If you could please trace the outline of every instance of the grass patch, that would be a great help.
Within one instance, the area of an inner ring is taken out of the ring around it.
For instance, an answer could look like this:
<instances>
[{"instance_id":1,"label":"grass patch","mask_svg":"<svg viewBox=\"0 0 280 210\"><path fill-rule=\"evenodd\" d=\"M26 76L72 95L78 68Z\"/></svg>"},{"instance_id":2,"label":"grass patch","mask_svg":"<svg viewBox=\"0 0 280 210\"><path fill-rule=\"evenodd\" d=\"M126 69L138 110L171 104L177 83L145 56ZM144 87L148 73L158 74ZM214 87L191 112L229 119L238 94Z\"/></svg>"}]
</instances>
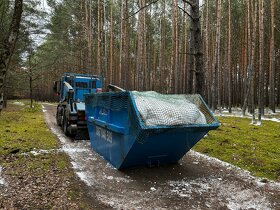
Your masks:
<instances>
[{"instance_id":1,"label":"grass patch","mask_svg":"<svg viewBox=\"0 0 280 210\"><path fill-rule=\"evenodd\" d=\"M12 189L8 197L4 199L2 194L0 194L0 199L3 203L0 202L0 206L9 208L12 200L17 209L63 209L71 209L76 206L81 206L85 209L90 209L84 197L82 186L74 174L74 172L70 165L69 157L63 152L56 150L59 146L57 138L49 129L44 121L43 114L40 104L35 103L31 110L28 99L18 101L10 101L7 109L3 110L0 116L0 163L6 176L5 180L9 185L9 189ZM41 153L35 155L29 152L34 150L36 151L45 150L49 150L49 152ZM71 192L75 192L75 196L71 196Z\"/></svg>"},{"instance_id":2,"label":"grass patch","mask_svg":"<svg viewBox=\"0 0 280 210\"><path fill-rule=\"evenodd\" d=\"M232 117L217 117L221 124L221 125L217 130L209 132L209 135L197 144L194 148L194 150L204 153L245 169L251 172L254 176L265 177L274 180L278 179L280 175L280 123L268 121L263 121L261 126L250 125L251 119Z\"/></svg>"},{"instance_id":3,"label":"grass patch","mask_svg":"<svg viewBox=\"0 0 280 210\"><path fill-rule=\"evenodd\" d=\"M57 141L55 135L51 133L44 121L40 105L35 103L33 109L29 108L28 101L23 101L25 105L20 105L12 103L8 104L8 109L4 109L0 116L0 155L5 155L13 152L17 153L28 152L35 149L53 149L57 147Z\"/></svg>"},{"instance_id":4,"label":"grass patch","mask_svg":"<svg viewBox=\"0 0 280 210\"><path fill-rule=\"evenodd\" d=\"M10 168L13 168L12 175L16 176L21 174L23 169L19 166L24 166L25 170L32 171L33 176L37 173L41 174L44 173L52 168L60 167L61 163L59 162L65 162L64 165L66 165L66 158L61 154L49 154L33 155L27 152L34 150L45 150L56 149L58 146L57 138L48 128L44 120L40 104L34 102L34 107L30 108L30 100L21 100L19 101L9 101L7 109L4 109L0 116L0 150L1 164Z\"/></svg>"}]
</instances>

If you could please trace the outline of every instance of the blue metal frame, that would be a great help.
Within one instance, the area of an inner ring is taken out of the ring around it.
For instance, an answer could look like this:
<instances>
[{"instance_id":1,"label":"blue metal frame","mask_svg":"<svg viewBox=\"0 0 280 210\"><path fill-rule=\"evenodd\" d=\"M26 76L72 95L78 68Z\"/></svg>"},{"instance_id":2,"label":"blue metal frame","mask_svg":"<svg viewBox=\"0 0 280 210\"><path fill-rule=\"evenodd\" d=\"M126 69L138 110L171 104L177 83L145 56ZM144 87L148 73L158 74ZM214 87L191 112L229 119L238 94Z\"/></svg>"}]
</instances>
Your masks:
<instances>
[{"instance_id":1,"label":"blue metal frame","mask_svg":"<svg viewBox=\"0 0 280 210\"><path fill-rule=\"evenodd\" d=\"M154 165L177 162L202 138L211 130L215 129L220 126L218 122L204 102L203 103L206 107L209 115L213 118L214 122L210 124L189 125L177 126L146 126L141 118L131 91L130 92L112 93L86 94L85 98L87 121L92 148L118 169L141 165ZM117 109L113 108L120 103L126 104ZM123 96L127 99L119 100L115 99L119 96ZM203 100L199 95L199 100Z\"/></svg>"}]
</instances>

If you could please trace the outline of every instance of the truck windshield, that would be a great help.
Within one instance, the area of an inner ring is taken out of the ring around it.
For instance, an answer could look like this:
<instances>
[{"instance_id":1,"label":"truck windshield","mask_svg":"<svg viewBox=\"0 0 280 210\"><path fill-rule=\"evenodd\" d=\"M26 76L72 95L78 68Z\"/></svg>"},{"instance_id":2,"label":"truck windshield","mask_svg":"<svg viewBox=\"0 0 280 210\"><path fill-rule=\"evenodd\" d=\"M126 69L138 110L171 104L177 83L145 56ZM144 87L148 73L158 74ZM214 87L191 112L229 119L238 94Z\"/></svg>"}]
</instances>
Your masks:
<instances>
[{"instance_id":1,"label":"truck windshield","mask_svg":"<svg viewBox=\"0 0 280 210\"><path fill-rule=\"evenodd\" d=\"M88 88L88 83L86 82L76 82L76 87L79 88Z\"/></svg>"}]
</instances>

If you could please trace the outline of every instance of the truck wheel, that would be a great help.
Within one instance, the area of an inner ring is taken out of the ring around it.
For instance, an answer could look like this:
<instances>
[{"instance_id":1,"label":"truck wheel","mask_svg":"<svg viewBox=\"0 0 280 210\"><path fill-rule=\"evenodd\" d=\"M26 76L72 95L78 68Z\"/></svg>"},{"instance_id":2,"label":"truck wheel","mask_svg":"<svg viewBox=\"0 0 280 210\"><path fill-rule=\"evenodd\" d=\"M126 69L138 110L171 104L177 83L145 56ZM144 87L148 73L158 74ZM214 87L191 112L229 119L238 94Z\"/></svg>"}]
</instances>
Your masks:
<instances>
[{"instance_id":1,"label":"truck wheel","mask_svg":"<svg viewBox=\"0 0 280 210\"><path fill-rule=\"evenodd\" d=\"M57 108L56 117L56 122L58 126L62 126L62 118L61 120L62 116L59 115L58 109Z\"/></svg>"},{"instance_id":2,"label":"truck wheel","mask_svg":"<svg viewBox=\"0 0 280 210\"><path fill-rule=\"evenodd\" d=\"M63 118L63 130L66 136L69 136L70 134L68 130L68 126L67 119L64 113Z\"/></svg>"}]
</instances>

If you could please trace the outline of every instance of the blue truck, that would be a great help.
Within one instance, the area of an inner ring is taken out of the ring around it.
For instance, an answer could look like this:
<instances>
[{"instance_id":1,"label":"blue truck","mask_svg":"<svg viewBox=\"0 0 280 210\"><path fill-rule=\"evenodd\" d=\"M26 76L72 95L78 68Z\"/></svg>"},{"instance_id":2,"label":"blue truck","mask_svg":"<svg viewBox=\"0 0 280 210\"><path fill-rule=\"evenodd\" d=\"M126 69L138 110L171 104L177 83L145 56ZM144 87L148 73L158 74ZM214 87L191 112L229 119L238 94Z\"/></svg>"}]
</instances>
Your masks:
<instances>
[{"instance_id":1,"label":"blue truck","mask_svg":"<svg viewBox=\"0 0 280 210\"><path fill-rule=\"evenodd\" d=\"M102 92L102 87L103 79L101 76L84 74L64 73L60 80L54 82L53 87L53 91L57 94L59 98L59 102L57 107L56 118L57 124L62 127L64 133L68 136L74 137L76 139L82 138L86 138L85 135L87 135L87 127L85 111L84 94L89 93L95 93Z\"/></svg>"},{"instance_id":2,"label":"blue truck","mask_svg":"<svg viewBox=\"0 0 280 210\"><path fill-rule=\"evenodd\" d=\"M107 92L102 92L102 86L103 80L102 76L65 73L59 81L54 82L53 88L59 97L59 103L57 107L56 119L58 125L62 126L64 133L77 139L86 139L79 137L86 135L90 140L92 148L116 168L120 170L131 167L144 165L153 166L177 162L200 140L210 131L219 127L219 123L210 110L200 95L184 95L160 94L153 91L140 92L134 91L127 91L114 85L109 85Z\"/></svg>"}]
</instances>

